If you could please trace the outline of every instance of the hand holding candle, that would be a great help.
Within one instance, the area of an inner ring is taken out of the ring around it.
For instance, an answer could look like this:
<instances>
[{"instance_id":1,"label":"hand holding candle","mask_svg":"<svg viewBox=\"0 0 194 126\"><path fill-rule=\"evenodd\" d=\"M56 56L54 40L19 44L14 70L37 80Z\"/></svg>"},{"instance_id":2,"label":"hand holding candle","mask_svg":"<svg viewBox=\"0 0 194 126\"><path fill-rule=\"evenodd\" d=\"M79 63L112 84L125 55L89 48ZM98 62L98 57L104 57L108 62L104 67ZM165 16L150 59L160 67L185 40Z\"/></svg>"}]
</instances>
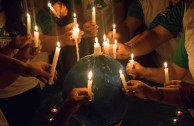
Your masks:
<instances>
[{"instance_id":1,"label":"hand holding candle","mask_svg":"<svg viewBox=\"0 0 194 126\"><path fill-rule=\"evenodd\" d=\"M38 28L39 27L35 26L34 37L34 47L38 47L39 45L39 35Z\"/></svg>"},{"instance_id":2,"label":"hand holding candle","mask_svg":"<svg viewBox=\"0 0 194 126\"><path fill-rule=\"evenodd\" d=\"M58 18L60 18L60 17L52 6L50 2L49 1L48 6L53 14Z\"/></svg>"},{"instance_id":3,"label":"hand holding candle","mask_svg":"<svg viewBox=\"0 0 194 126\"><path fill-rule=\"evenodd\" d=\"M60 52L60 42L57 42L57 45L54 56L51 69L51 73L52 77L49 79L48 84L51 85L53 84L53 80L56 69L56 67L58 59Z\"/></svg>"},{"instance_id":4,"label":"hand holding candle","mask_svg":"<svg viewBox=\"0 0 194 126\"><path fill-rule=\"evenodd\" d=\"M88 74L88 86L87 84L88 91L88 95L92 98L93 97L92 86L93 81L92 80L92 72L91 70Z\"/></svg>"},{"instance_id":5,"label":"hand holding candle","mask_svg":"<svg viewBox=\"0 0 194 126\"><path fill-rule=\"evenodd\" d=\"M164 65L165 78L165 82L169 82L169 74L167 64L167 62L165 62Z\"/></svg>"},{"instance_id":6,"label":"hand holding candle","mask_svg":"<svg viewBox=\"0 0 194 126\"><path fill-rule=\"evenodd\" d=\"M120 78L122 82L124 89L127 93L128 90L127 85L127 83L124 76L121 69L120 71L119 69L120 77Z\"/></svg>"},{"instance_id":7,"label":"hand holding candle","mask_svg":"<svg viewBox=\"0 0 194 126\"><path fill-rule=\"evenodd\" d=\"M29 13L27 13L27 35L31 35L31 18Z\"/></svg>"}]
</instances>

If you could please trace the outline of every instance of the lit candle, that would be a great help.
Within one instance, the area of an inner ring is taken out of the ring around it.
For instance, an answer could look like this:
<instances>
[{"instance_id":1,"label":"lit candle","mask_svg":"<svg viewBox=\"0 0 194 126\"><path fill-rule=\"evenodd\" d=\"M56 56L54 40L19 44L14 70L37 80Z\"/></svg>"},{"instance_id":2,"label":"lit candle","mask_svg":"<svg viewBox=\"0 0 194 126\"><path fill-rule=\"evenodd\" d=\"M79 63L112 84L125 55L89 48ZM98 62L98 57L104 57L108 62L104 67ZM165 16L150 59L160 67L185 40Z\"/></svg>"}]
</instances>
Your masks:
<instances>
[{"instance_id":1,"label":"lit candle","mask_svg":"<svg viewBox=\"0 0 194 126\"><path fill-rule=\"evenodd\" d=\"M77 60L78 62L80 58L79 53L78 40L78 38L80 30L78 26L79 25L77 25L73 27L73 36L72 34L74 41L75 39L76 50Z\"/></svg>"},{"instance_id":2,"label":"lit candle","mask_svg":"<svg viewBox=\"0 0 194 126\"><path fill-rule=\"evenodd\" d=\"M38 28L39 27L35 26L34 37L34 47L38 47L39 45L39 35Z\"/></svg>"},{"instance_id":3,"label":"lit candle","mask_svg":"<svg viewBox=\"0 0 194 126\"><path fill-rule=\"evenodd\" d=\"M60 18L60 17L52 6L50 2L48 2L48 6L53 14L58 18Z\"/></svg>"},{"instance_id":4,"label":"lit candle","mask_svg":"<svg viewBox=\"0 0 194 126\"><path fill-rule=\"evenodd\" d=\"M29 13L27 13L27 35L30 35L31 33L31 18Z\"/></svg>"},{"instance_id":5,"label":"lit candle","mask_svg":"<svg viewBox=\"0 0 194 126\"><path fill-rule=\"evenodd\" d=\"M91 98L93 96L92 87L93 80L92 79L92 71L89 71L88 76L88 85L87 86L88 90L88 94Z\"/></svg>"},{"instance_id":6,"label":"lit candle","mask_svg":"<svg viewBox=\"0 0 194 126\"><path fill-rule=\"evenodd\" d=\"M76 25L77 23L76 12L75 14L74 12L73 17L73 21Z\"/></svg>"},{"instance_id":7,"label":"lit candle","mask_svg":"<svg viewBox=\"0 0 194 126\"><path fill-rule=\"evenodd\" d=\"M93 5L92 12L92 22L96 24L96 14L95 7Z\"/></svg>"},{"instance_id":8,"label":"lit candle","mask_svg":"<svg viewBox=\"0 0 194 126\"><path fill-rule=\"evenodd\" d=\"M113 24L113 38L114 42L116 38L116 26L117 25Z\"/></svg>"},{"instance_id":9,"label":"lit candle","mask_svg":"<svg viewBox=\"0 0 194 126\"><path fill-rule=\"evenodd\" d=\"M165 82L168 82L169 80L169 75L168 71L167 62L165 62L164 65L165 78Z\"/></svg>"},{"instance_id":10,"label":"lit candle","mask_svg":"<svg viewBox=\"0 0 194 126\"><path fill-rule=\"evenodd\" d=\"M95 37L94 50L94 56L98 56L101 55L101 47L98 41L97 37Z\"/></svg>"},{"instance_id":11,"label":"lit candle","mask_svg":"<svg viewBox=\"0 0 194 126\"><path fill-rule=\"evenodd\" d=\"M128 91L127 87L127 83L124 76L121 69L120 71L119 69L120 77L120 78L122 82L124 88L126 92Z\"/></svg>"},{"instance_id":12,"label":"lit candle","mask_svg":"<svg viewBox=\"0 0 194 126\"><path fill-rule=\"evenodd\" d=\"M115 42L113 46L113 58L116 59L116 54L117 44L117 40L115 40Z\"/></svg>"},{"instance_id":13,"label":"lit candle","mask_svg":"<svg viewBox=\"0 0 194 126\"><path fill-rule=\"evenodd\" d=\"M60 52L60 42L57 42L57 45L54 56L51 69L51 73L52 77L49 79L48 84L52 85L53 84L53 80L56 69L56 67L58 59Z\"/></svg>"},{"instance_id":14,"label":"lit candle","mask_svg":"<svg viewBox=\"0 0 194 126\"><path fill-rule=\"evenodd\" d=\"M103 43L103 50L106 55L109 55L109 45L110 45L108 41L108 37L106 40L106 35L104 33L103 40L104 40Z\"/></svg>"},{"instance_id":15,"label":"lit candle","mask_svg":"<svg viewBox=\"0 0 194 126\"><path fill-rule=\"evenodd\" d=\"M134 64L134 54L132 52L131 57L131 61L130 59L128 64L127 64L129 68L130 72L133 68Z\"/></svg>"}]
</instances>

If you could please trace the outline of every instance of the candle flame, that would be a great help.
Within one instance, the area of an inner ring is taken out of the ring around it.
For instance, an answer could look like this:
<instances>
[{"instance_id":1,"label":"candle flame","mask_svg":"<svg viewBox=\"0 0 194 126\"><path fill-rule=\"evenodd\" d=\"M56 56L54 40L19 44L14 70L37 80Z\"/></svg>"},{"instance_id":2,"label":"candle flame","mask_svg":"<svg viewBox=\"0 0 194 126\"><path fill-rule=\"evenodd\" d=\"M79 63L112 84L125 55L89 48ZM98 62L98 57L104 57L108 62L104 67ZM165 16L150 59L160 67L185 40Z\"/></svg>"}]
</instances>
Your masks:
<instances>
[{"instance_id":1,"label":"candle flame","mask_svg":"<svg viewBox=\"0 0 194 126\"><path fill-rule=\"evenodd\" d=\"M27 17L30 17L30 15L31 14L27 13Z\"/></svg>"},{"instance_id":2,"label":"candle flame","mask_svg":"<svg viewBox=\"0 0 194 126\"><path fill-rule=\"evenodd\" d=\"M98 39L99 38L95 37L95 42L98 43Z\"/></svg>"},{"instance_id":3,"label":"candle flame","mask_svg":"<svg viewBox=\"0 0 194 126\"><path fill-rule=\"evenodd\" d=\"M49 1L48 3L48 7L50 8L51 7L51 3Z\"/></svg>"},{"instance_id":4,"label":"candle flame","mask_svg":"<svg viewBox=\"0 0 194 126\"><path fill-rule=\"evenodd\" d=\"M90 70L88 74L88 79L91 80L92 76L92 71Z\"/></svg>"},{"instance_id":5,"label":"candle flame","mask_svg":"<svg viewBox=\"0 0 194 126\"><path fill-rule=\"evenodd\" d=\"M164 62L164 67L167 68L167 62Z\"/></svg>"},{"instance_id":6,"label":"candle flame","mask_svg":"<svg viewBox=\"0 0 194 126\"><path fill-rule=\"evenodd\" d=\"M75 14L74 12L73 17L76 18L76 13Z\"/></svg>"},{"instance_id":7,"label":"candle flame","mask_svg":"<svg viewBox=\"0 0 194 126\"><path fill-rule=\"evenodd\" d=\"M133 52L131 55L131 59L133 60L134 56Z\"/></svg>"},{"instance_id":8,"label":"candle flame","mask_svg":"<svg viewBox=\"0 0 194 126\"><path fill-rule=\"evenodd\" d=\"M122 74L122 70L120 68L119 73Z\"/></svg>"},{"instance_id":9,"label":"candle flame","mask_svg":"<svg viewBox=\"0 0 194 126\"><path fill-rule=\"evenodd\" d=\"M38 27L37 26L34 27L36 32L37 30L38 32Z\"/></svg>"},{"instance_id":10,"label":"candle flame","mask_svg":"<svg viewBox=\"0 0 194 126\"><path fill-rule=\"evenodd\" d=\"M116 27L115 23L114 25L113 23L113 29L117 28Z\"/></svg>"},{"instance_id":11,"label":"candle flame","mask_svg":"<svg viewBox=\"0 0 194 126\"><path fill-rule=\"evenodd\" d=\"M93 13L95 13L95 7L93 5L92 11L93 9Z\"/></svg>"},{"instance_id":12,"label":"candle flame","mask_svg":"<svg viewBox=\"0 0 194 126\"><path fill-rule=\"evenodd\" d=\"M57 42L57 47L60 47L60 42Z\"/></svg>"}]
</instances>

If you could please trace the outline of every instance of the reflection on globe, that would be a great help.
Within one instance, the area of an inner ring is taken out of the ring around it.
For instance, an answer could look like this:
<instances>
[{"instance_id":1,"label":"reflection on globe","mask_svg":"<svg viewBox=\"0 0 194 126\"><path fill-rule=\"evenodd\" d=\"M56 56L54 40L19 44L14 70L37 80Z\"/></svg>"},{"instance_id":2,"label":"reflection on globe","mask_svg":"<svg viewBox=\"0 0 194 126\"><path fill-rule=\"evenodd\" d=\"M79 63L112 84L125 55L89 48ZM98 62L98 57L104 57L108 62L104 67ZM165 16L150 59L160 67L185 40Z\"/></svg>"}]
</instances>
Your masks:
<instances>
[{"instance_id":1,"label":"reflection on globe","mask_svg":"<svg viewBox=\"0 0 194 126\"><path fill-rule=\"evenodd\" d=\"M85 87L87 87L88 75L88 73L91 69L93 73L93 80L92 91L94 94L94 98L92 102L91 102L87 105L81 107L79 111L75 114L75 118L82 123L86 125L90 125L95 126L104 125L120 120L124 117L126 110L127 112L128 105L127 98L122 90L123 87L120 79L119 72L120 68L122 70L124 75L126 75L124 67L117 61L107 56L102 55L97 57L94 57L91 55L83 58L72 68L66 77L63 84L63 96L65 97L68 95L72 88Z\"/></svg>"}]
</instances>

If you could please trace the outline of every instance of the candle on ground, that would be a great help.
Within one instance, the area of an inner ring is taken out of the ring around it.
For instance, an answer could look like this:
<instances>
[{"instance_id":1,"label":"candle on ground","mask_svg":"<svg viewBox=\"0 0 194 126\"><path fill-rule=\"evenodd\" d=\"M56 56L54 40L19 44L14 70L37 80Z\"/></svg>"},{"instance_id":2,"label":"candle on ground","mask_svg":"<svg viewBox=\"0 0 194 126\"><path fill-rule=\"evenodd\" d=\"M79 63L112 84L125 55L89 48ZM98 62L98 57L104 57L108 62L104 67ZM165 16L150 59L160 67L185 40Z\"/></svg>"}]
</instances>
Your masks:
<instances>
[{"instance_id":1,"label":"candle on ground","mask_svg":"<svg viewBox=\"0 0 194 126\"><path fill-rule=\"evenodd\" d=\"M165 82L168 82L169 80L169 74L167 64L167 62L165 62L164 65L165 78Z\"/></svg>"},{"instance_id":2,"label":"candle on ground","mask_svg":"<svg viewBox=\"0 0 194 126\"><path fill-rule=\"evenodd\" d=\"M29 13L27 13L27 35L30 35L31 33L31 18Z\"/></svg>"},{"instance_id":3,"label":"candle on ground","mask_svg":"<svg viewBox=\"0 0 194 126\"><path fill-rule=\"evenodd\" d=\"M103 40L104 40L103 43L103 48L104 54L109 55L109 45L110 45L107 39L109 38L106 39L106 35L104 33Z\"/></svg>"},{"instance_id":4,"label":"candle on ground","mask_svg":"<svg viewBox=\"0 0 194 126\"><path fill-rule=\"evenodd\" d=\"M98 56L101 55L101 47L98 41L98 39L99 38L95 37L94 50L94 56Z\"/></svg>"},{"instance_id":5,"label":"candle on ground","mask_svg":"<svg viewBox=\"0 0 194 126\"><path fill-rule=\"evenodd\" d=\"M53 79L55 74L56 68L57 63L60 52L60 42L57 42L57 46L55 52L52 64L51 71L52 77L49 79L48 84L52 85L53 83Z\"/></svg>"},{"instance_id":6,"label":"candle on ground","mask_svg":"<svg viewBox=\"0 0 194 126\"><path fill-rule=\"evenodd\" d=\"M128 91L127 87L127 83L124 76L121 69L120 71L119 69L120 77L121 81L126 92Z\"/></svg>"},{"instance_id":7,"label":"candle on ground","mask_svg":"<svg viewBox=\"0 0 194 126\"><path fill-rule=\"evenodd\" d=\"M38 47L39 45L39 35L38 28L39 27L35 26L34 37L34 47Z\"/></svg>"},{"instance_id":8,"label":"candle on ground","mask_svg":"<svg viewBox=\"0 0 194 126\"><path fill-rule=\"evenodd\" d=\"M58 18L60 18L60 17L52 6L50 2L48 2L48 6L53 14Z\"/></svg>"}]
</instances>

